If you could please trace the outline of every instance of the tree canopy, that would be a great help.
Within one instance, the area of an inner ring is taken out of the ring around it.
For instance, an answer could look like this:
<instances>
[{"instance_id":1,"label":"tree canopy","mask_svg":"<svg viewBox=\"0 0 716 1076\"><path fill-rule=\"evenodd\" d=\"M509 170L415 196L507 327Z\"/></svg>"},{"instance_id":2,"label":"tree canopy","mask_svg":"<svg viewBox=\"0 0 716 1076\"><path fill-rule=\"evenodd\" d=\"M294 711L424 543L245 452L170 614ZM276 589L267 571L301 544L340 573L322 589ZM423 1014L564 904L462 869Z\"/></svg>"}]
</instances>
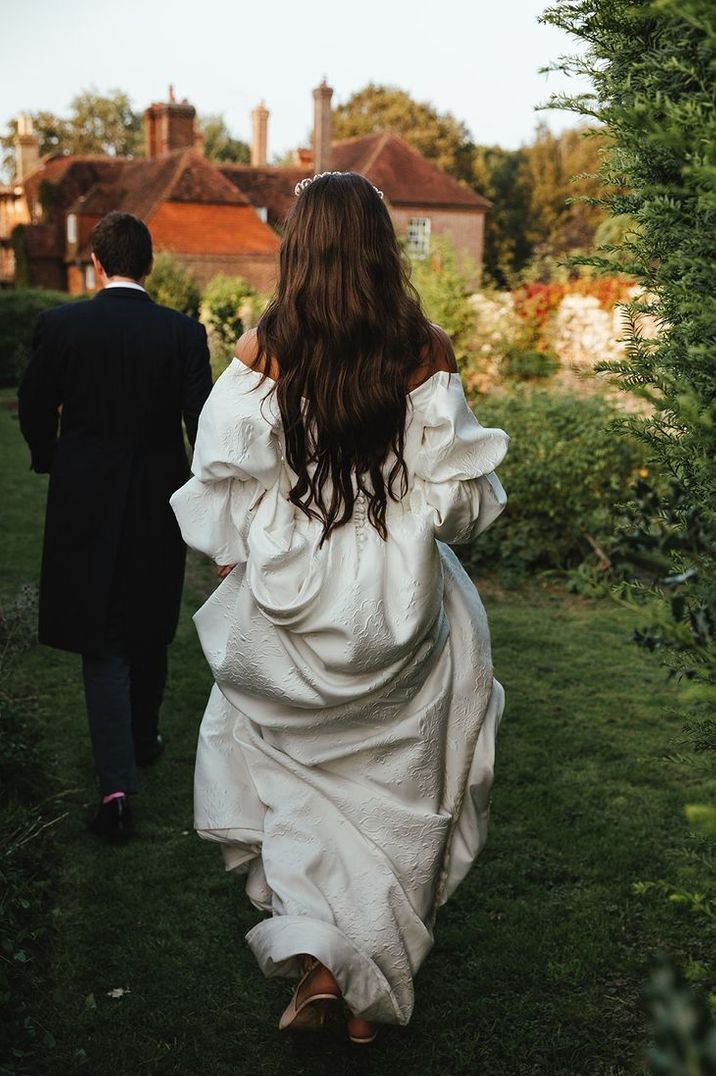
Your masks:
<instances>
[{"instance_id":1,"label":"tree canopy","mask_svg":"<svg viewBox=\"0 0 716 1076\"><path fill-rule=\"evenodd\" d=\"M340 139L383 131L391 131L399 135L428 159L457 178L470 180L472 173L472 142L466 126L449 112L441 113L430 102L417 102L406 92L398 88L371 83L363 89L353 94L346 103L338 106L333 111L333 136Z\"/></svg>"},{"instance_id":2,"label":"tree canopy","mask_svg":"<svg viewBox=\"0 0 716 1076\"><path fill-rule=\"evenodd\" d=\"M120 157L143 155L142 116L133 110L128 94L116 88L103 94L91 88L78 93L71 102L69 118L66 122L67 132L67 142L66 151L73 154L100 154Z\"/></svg>"},{"instance_id":3,"label":"tree canopy","mask_svg":"<svg viewBox=\"0 0 716 1076\"><path fill-rule=\"evenodd\" d=\"M121 89L113 89L103 93L92 87L77 94L71 101L68 116L62 116L45 109L31 113L35 132L39 136L39 154L94 154L124 157L139 157L144 155L142 115L133 109L129 95ZM204 135L204 147L207 158L219 162L249 163L251 152L247 143L234 137L221 114L200 116L198 124ZM15 156L14 144L17 133L17 120L13 119L0 139L2 158L2 170L8 180L14 175Z\"/></svg>"},{"instance_id":4,"label":"tree canopy","mask_svg":"<svg viewBox=\"0 0 716 1076\"><path fill-rule=\"evenodd\" d=\"M585 125L555 136L544 123L538 126L533 142L517 150L475 144L465 124L449 112L440 113L430 102L418 102L402 89L371 83L333 110L334 137L338 139L385 131L396 132L434 164L491 200L493 205L487 216L485 262L488 276L501 286L510 285L535 254L559 255L577 249L588 249L605 212L598 206L579 201L583 197L596 197L600 190L599 173L604 137L598 130L588 130Z\"/></svg>"},{"instance_id":5,"label":"tree canopy","mask_svg":"<svg viewBox=\"0 0 716 1076\"><path fill-rule=\"evenodd\" d=\"M48 110L42 110L31 113L35 132L39 139L39 155L52 154L97 154L115 156L142 156L144 151L141 115L133 110L129 97L123 90L115 89L103 94L92 87L76 95L71 102L69 115L61 116ZM3 170L9 179L14 173L15 150L14 144L17 133L17 120L13 119L9 124L6 133L0 137Z\"/></svg>"},{"instance_id":6,"label":"tree canopy","mask_svg":"<svg viewBox=\"0 0 716 1076\"><path fill-rule=\"evenodd\" d=\"M218 114L212 114L199 117L199 126L204 136L204 151L207 159L219 162L232 162L246 164L250 162L250 148L247 143L234 137L231 133L222 115Z\"/></svg>"}]
</instances>

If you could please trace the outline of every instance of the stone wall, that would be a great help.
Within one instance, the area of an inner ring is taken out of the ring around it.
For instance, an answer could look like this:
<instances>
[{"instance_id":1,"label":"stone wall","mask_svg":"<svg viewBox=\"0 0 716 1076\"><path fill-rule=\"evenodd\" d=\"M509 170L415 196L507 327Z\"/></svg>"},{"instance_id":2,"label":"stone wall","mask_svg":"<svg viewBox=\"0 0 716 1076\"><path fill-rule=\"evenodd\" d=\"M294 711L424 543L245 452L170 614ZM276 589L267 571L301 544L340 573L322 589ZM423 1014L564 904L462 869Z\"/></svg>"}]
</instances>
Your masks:
<instances>
[{"instance_id":1,"label":"stone wall","mask_svg":"<svg viewBox=\"0 0 716 1076\"><path fill-rule=\"evenodd\" d=\"M477 318L471 359L464 374L468 387L478 392L487 392L505 382L505 358L511 350L541 350L556 356L560 366L551 378L531 382L550 385L578 393L604 392L613 396L627 409L638 408L638 401L609 386L607 375L595 372L595 364L619 360L624 355L625 311L620 303L604 303L595 295L582 293L564 294L554 310L541 327L539 342L530 341L529 329L518 313L514 294L509 292L477 292L470 298ZM640 323L643 335L647 338L657 335L657 327L651 318L642 317ZM638 295L637 287L629 287L624 294L625 301Z\"/></svg>"}]
</instances>

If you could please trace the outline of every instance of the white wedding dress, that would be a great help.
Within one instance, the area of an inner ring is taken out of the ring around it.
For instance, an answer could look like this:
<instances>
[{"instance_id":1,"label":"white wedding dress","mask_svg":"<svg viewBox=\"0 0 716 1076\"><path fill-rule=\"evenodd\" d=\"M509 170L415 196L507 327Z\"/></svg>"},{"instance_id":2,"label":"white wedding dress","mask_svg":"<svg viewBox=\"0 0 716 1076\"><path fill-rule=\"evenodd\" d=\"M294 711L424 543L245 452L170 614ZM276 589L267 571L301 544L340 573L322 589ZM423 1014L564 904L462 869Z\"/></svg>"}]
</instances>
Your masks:
<instances>
[{"instance_id":1,"label":"white wedding dress","mask_svg":"<svg viewBox=\"0 0 716 1076\"><path fill-rule=\"evenodd\" d=\"M201 725L195 779L195 826L201 836L222 843L226 868L246 873L250 901L270 915L246 937L265 975L299 975L298 954L311 953L332 971L352 1012L372 1021L407 1024L413 1009L413 978L432 944L435 913L464 877L486 840L496 735L503 708L503 689L493 677L487 620L478 594L446 542L463 542L482 532L502 511L506 495L493 471L505 455L509 439L503 431L481 427L467 405L458 375L439 371L410 394L404 453L410 490L399 504L388 500L386 542L370 524L360 495L352 519L320 546L321 527L289 503L292 474L284 461L280 414L270 382L235 359L215 385L200 418L191 480L171 498L186 543L222 564L237 565L194 617L203 649L216 681Z\"/></svg>"}]
</instances>

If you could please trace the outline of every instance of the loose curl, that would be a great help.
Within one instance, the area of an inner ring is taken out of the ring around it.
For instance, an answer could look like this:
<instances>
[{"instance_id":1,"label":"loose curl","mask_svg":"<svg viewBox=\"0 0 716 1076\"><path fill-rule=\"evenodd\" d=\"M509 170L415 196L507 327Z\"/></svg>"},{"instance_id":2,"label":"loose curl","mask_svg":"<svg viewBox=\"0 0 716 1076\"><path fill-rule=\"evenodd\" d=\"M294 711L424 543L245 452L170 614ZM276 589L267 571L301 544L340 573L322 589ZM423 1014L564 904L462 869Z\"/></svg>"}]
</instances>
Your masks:
<instances>
[{"instance_id":1,"label":"loose curl","mask_svg":"<svg viewBox=\"0 0 716 1076\"><path fill-rule=\"evenodd\" d=\"M279 278L276 293L257 326L257 353L252 365L267 376L274 360L278 367L275 390L282 418L287 461L297 477L289 499L307 515L323 523L322 541L352 518L357 490L366 496L368 519L384 540L387 536L385 519L388 497L397 502L407 492L407 471L403 454L408 392L412 375L433 354L434 334L420 306L387 209L374 186L357 173L332 173L319 176L300 192L287 220L279 255Z\"/></svg>"}]
</instances>

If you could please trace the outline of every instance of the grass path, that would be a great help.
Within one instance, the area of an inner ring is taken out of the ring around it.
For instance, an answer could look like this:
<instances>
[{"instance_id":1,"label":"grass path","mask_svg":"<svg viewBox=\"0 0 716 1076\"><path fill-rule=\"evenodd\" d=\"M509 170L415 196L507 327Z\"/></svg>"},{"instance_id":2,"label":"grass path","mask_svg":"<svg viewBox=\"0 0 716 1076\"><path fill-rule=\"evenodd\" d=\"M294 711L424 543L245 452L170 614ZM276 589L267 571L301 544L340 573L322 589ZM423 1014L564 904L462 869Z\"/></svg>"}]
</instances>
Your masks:
<instances>
[{"instance_id":1,"label":"grass path","mask_svg":"<svg viewBox=\"0 0 716 1076\"><path fill-rule=\"evenodd\" d=\"M158 766L144 777L136 808L142 836L117 850L91 840L83 826L96 797L76 656L35 648L19 656L14 689L37 698L48 753L55 759L68 816L56 832L54 980L36 1010L58 1041L35 1074L110 1076L198 1076L318 1074L541 1076L620 1076L640 1072L646 1026L637 1001L652 949L666 946L685 963L706 965L713 940L687 912L659 898L639 898L631 890L633 881L674 876L681 868L690 841L682 804L707 798L705 773L670 761L680 730L660 713L666 689L657 668L628 643L632 618L607 602L589 603L540 590L506 594L486 588L498 675L506 686L508 705L500 740L491 839L477 867L438 918L435 948L418 976L415 1018L409 1029L386 1029L373 1049L360 1053L331 1032L323 1043L278 1036L274 1023L288 995L286 983L261 979L242 937L258 919L236 879L223 873L218 849L192 834L192 762L197 729L210 684L190 619L211 579L205 565L192 559L180 629L173 650L163 726L170 746ZM0 599L37 577L45 483L27 469L14 417L0 410L3 524ZM119 987L129 991L117 999L107 993Z\"/></svg>"}]
</instances>

